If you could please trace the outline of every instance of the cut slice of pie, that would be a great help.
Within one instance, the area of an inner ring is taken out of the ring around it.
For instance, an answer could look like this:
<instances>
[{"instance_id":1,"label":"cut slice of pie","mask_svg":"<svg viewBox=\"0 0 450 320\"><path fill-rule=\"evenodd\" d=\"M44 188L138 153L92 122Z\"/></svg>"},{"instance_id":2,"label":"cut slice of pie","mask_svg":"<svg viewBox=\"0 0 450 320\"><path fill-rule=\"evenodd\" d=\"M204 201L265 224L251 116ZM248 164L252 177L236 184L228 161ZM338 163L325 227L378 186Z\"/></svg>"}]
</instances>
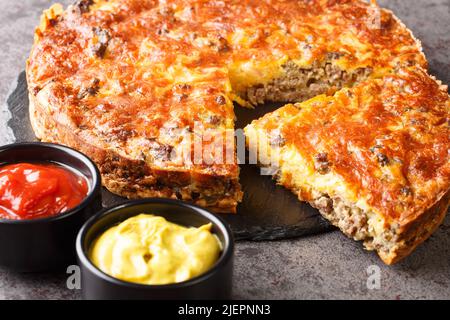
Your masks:
<instances>
[{"instance_id":1,"label":"cut slice of pie","mask_svg":"<svg viewBox=\"0 0 450 320\"><path fill-rule=\"evenodd\" d=\"M450 187L450 99L446 88L420 68L407 68L379 79L368 80L350 89L342 89L332 96L321 95L303 103L285 106L255 121L245 128L249 150L257 154L260 165L272 169L278 182L318 209L324 217L348 236L356 240L362 240L367 250L376 250L385 263L392 264L409 254L415 247L429 237L442 221L449 205Z\"/></svg>"}]
</instances>

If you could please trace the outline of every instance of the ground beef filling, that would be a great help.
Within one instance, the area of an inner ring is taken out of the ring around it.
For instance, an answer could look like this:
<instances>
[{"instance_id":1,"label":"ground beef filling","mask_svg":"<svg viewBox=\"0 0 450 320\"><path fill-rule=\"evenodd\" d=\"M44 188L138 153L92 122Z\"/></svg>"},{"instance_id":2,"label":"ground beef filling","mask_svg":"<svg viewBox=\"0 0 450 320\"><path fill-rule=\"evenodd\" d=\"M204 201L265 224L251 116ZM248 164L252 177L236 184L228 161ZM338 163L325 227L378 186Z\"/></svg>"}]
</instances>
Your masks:
<instances>
[{"instance_id":1,"label":"ground beef filling","mask_svg":"<svg viewBox=\"0 0 450 320\"><path fill-rule=\"evenodd\" d=\"M244 94L243 98L254 105L261 104L268 102L301 102L321 94L335 91L345 87L351 87L360 82L368 78L372 72L372 68L360 68L350 73L342 70L332 63L332 59L324 63L316 63L310 68L301 68L292 61L288 62L283 66L284 74L282 77L275 79L268 83L249 87Z\"/></svg>"},{"instance_id":2,"label":"ground beef filling","mask_svg":"<svg viewBox=\"0 0 450 320\"><path fill-rule=\"evenodd\" d=\"M363 241L365 246L369 250L380 250L388 253L396 243L398 239L394 228L390 228L386 229L380 234L376 232L374 227L370 225L370 214L352 204L345 203L341 198L331 198L327 195L323 195L310 202L313 207L317 208L324 217L341 230L344 234L353 239Z\"/></svg>"}]
</instances>

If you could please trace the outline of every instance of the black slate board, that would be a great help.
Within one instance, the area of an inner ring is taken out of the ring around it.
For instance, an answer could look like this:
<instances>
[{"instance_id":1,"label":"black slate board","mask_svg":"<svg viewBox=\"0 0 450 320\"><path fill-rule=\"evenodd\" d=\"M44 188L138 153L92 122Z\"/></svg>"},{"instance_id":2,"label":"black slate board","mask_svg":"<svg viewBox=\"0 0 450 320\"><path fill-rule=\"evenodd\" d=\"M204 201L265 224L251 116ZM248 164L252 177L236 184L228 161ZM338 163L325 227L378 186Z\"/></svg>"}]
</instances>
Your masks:
<instances>
[{"instance_id":1,"label":"black slate board","mask_svg":"<svg viewBox=\"0 0 450 320\"><path fill-rule=\"evenodd\" d=\"M272 240L291 238L314 234L332 230L331 226L319 215L317 211L307 204L299 202L297 198L289 191L279 186L268 176L261 176L259 168L253 165L241 165L241 174L240 178L244 193L244 200L239 206L237 215L221 215L230 225L237 240L251 240L255 241ZM36 140L29 121L27 84L24 71L18 76L17 87L9 97L7 101L12 117L8 123L12 130L18 142ZM242 128L248 123L268 112L275 110L280 105L264 105L252 110L239 107L236 108L236 115L238 119L237 127ZM115 195L104 189L103 194L103 206L108 207L123 202L125 199Z\"/></svg>"}]
</instances>

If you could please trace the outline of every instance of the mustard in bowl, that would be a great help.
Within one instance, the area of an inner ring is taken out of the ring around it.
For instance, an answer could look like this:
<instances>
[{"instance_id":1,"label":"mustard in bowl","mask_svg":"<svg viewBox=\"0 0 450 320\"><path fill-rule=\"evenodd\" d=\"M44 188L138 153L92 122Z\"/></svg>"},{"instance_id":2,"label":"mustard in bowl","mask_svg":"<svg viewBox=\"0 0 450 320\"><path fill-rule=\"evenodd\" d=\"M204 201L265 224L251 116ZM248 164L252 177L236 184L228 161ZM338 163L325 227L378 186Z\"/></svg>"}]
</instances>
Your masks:
<instances>
[{"instance_id":1,"label":"mustard in bowl","mask_svg":"<svg viewBox=\"0 0 450 320\"><path fill-rule=\"evenodd\" d=\"M222 250L220 240L211 232L212 224L206 224L199 227L186 227L168 221L163 217L150 214L140 214L123 221L118 225L112 227L98 237L93 244L90 251L90 258L94 265L107 274L113 277L124 281L152 285L166 284L183 282L202 274L211 269L218 259Z\"/></svg>"},{"instance_id":2,"label":"mustard in bowl","mask_svg":"<svg viewBox=\"0 0 450 320\"><path fill-rule=\"evenodd\" d=\"M231 298L234 245L234 240L229 226L218 217L202 208L176 200L155 198L128 202L106 210L91 218L78 233L76 248L78 260L81 270L81 282L83 298L88 299L227 299Z\"/></svg>"}]
</instances>

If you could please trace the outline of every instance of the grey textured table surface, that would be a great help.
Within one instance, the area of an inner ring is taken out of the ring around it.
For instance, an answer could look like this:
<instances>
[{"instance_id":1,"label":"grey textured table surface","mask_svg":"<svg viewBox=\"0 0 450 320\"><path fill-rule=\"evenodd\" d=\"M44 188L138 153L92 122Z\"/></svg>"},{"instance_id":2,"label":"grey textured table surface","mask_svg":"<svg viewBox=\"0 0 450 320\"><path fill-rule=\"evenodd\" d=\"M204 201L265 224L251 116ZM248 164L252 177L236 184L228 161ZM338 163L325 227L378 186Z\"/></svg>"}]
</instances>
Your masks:
<instances>
[{"instance_id":1,"label":"grey textured table surface","mask_svg":"<svg viewBox=\"0 0 450 320\"><path fill-rule=\"evenodd\" d=\"M360 244L349 240L338 232L334 232L295 240L259 243L249 242L238 243L236 250L234 289L234 297L244 299L444 299L450 299L450 217L448 215L444 225L409 257L399 264L391 267L384 266L374 253L365 252ZM0 145L15 141L5 125L9 115L3 103L12 88L19 72L23 70L26 58L32 42L34 28L37 24L41 10L50 6L52 0L0 0L0 45L0 80ZM393 10L414 32L417 37L422 40L425 51L430 62L430 71L445 83L450 84L450 0L379 0L380 4ZM0 269L0 299L80 299L80 292L66 288L66 274L18 274ZM380 287L376 289L367 289L368 268L372 266L378 266L380 273Z\"/></svg>"}]
</instances>

